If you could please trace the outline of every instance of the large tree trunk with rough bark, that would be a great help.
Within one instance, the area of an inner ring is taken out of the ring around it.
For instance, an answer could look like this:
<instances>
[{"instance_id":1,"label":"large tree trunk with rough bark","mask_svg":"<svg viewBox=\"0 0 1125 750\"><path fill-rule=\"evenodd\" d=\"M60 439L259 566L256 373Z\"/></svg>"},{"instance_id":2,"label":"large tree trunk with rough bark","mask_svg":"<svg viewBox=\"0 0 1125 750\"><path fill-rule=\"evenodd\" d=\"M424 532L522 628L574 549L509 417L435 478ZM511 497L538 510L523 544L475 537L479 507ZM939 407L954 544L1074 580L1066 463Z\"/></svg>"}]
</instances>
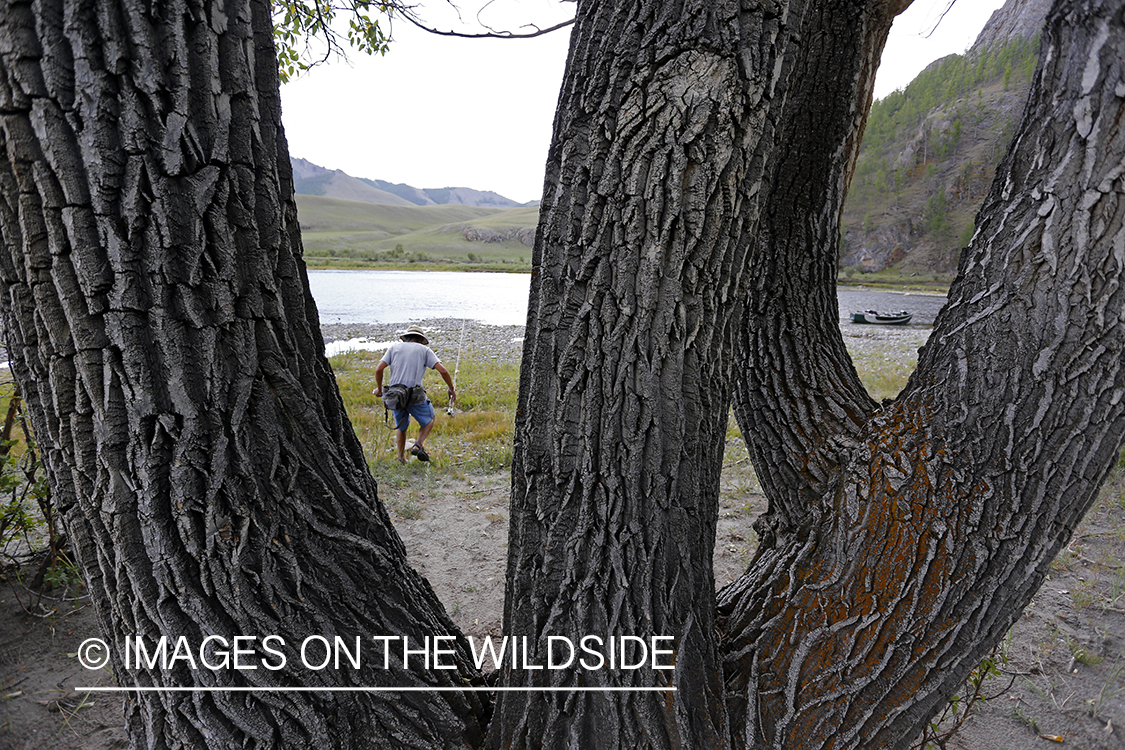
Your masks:
<instances>
[{"instance_id":1,"label":"large tree trunk with rough bark","mask_svg":"<svg viewBox=\"0 0 1125 750\"><path fill-rule=\"evenodd\" d=\"M770 316L747 324L740 362L758 384L738 393L739 422L755 437L754 462L772 496L762 546L747 573L722 593L725 668L732 691L731 711L749 747L904 748L1017 618L1083 515L1120 450L1125 429L1125 195L1125 86L1125 21L1120 1L1082 0L1057 4L1048 21L1041 63L1020 130L978 218L978 232L963 257L957 281L909 385L894 402L877 407L851 395L850 376L823 335L784 329ZM807 247L807 258L834 258L834 242ZM761 248L777 264L790 262L775 245ZM844 385L835 392L808 386L834 378ZM786 299L766 284L768 298Z\"/></svg>"},{"instance_id":2,"label":"large tree trunk with rough bark","mask_svg":"<svg viewBox=\"0 0 1125 750\"><path fill-rule=\"evenodd\" d=\"M718 483L730 393L730 352L748 249L742 240L757 222L759 197L745 185L760 185L773 141L767 106L780 81L793 17L803 12L803 1L770 6L696 0L684 3L594 2L580 4L556 124L533 261L532 287L516 429L505 630L541 643L548 637L673 636L676 650L675 670L507 670L502 684L509 687L673 688L674 692L509 693L499 696L489 744L495 747L576 747L723 747L729 732L715 631L712 553L717 517Z\"/></svg>"},{"instance_id":3,"label":"large tree trunk with rough bark","mask_svg":"<svg viewBox=\"0 0 1125 750\"><path fill-rule=\"evenodd\" d=\"M581 696L503 695L490 736L498 745L525 747L566 730L576 737L598 737L603 746L632 747L639 736L651 747L720 747L743 730L728 718L716 654L711 568L723 439L732 384L733 347L744 313L788 295L800 321L821 317L811 335L837 340L836 360L848 369L854 400L871 410L840 341L834 301L834 255L794 261L804 279L774 273L754 242L761 231L792 232L794 246L811 239L804 227L833 232L845 181L829 178L850 168L851 160L830 137L813 144L812 131L830 129L854 149L868 107L872 75L893 16L905 3L791 1L768 3L592 3L580 10L558 114L536 248L513 475L512 521L505 629L539 639L552 635L671 635L677 640L675 673L507 673L505 685L672 686L676 692ZM801 192L801 227L782 225L775 192ZM742 367L733 367L739 389L772 388L774 383L742 381ZM805 291L824 283L810 312Z\"/></svg>"},{"instance_id":4,"label":"large tree trunk with rough bark","mask_svg":"<svg viewBox=\"0 0 1125 750\"><path fill-rule=\"evenodd\" d=\"M276 63L267 2L117 4L90 2L7 2L0 15L0 219L6 252L0 255L0 298L13 366L25 393L63 517L74 542L123 687L261 688L256 692L148 692L130 695L125 718L134 744L152 748L473 746L480 742L484 709L471 693L265 692L269 687L460 686L476 678L459 646L456 670L426 670L416 657L406 671L397 657L385 671L370 636L430 636L459 634L424 580L406 565L403 547L382 507L327 365L300 251L287 150L281 129ZM251 670L125 667L124 637L180 638L196 647L208 636L257 636ZM298 648L306 636L337 637L365 643L363 669L303 668ZM283 637L286 668L264 669L262 637Z\"/></svg>"}]
</instances>

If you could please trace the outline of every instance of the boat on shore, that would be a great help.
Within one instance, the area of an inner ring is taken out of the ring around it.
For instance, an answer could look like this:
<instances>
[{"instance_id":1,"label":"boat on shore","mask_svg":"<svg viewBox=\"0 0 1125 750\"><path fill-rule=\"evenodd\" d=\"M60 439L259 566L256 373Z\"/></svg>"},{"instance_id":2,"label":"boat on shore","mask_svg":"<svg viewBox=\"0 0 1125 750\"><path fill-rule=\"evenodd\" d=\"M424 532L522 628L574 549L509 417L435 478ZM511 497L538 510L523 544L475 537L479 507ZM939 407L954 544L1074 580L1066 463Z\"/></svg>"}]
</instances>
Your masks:
<instances>
[{"instance_id":1,"label":"boat on shore","mask_svg":"<svg viewBox=\"0 0 1125 750\"><path fill-rule=\"evenodd\" d=\"M904 325L909 323L913 317L912 313L907 311L885 312L881 312L873 310L867 310L862 312L855 312L851 314L851 322L859 324Z\"/></svg>"}]
</instances>

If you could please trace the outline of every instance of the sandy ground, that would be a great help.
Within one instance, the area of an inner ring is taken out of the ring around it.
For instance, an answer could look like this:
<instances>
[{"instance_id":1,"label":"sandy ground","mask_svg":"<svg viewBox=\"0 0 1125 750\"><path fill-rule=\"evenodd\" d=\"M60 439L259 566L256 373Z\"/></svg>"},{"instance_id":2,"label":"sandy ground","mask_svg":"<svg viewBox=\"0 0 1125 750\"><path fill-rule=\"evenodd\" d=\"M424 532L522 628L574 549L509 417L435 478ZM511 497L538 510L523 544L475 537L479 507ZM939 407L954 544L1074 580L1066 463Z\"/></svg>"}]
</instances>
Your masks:
<instances>
[{"instance_id":1,"label":"sandy ground","mask_svg":"<svg viewBox=\"0 0 1125 750\"><path fill-rule=\"evenodd\" d=\"M985 681L984 693L992 699L978 705L945 747L981 750L1063 747L1085 750L1125 750L1125 480L1118 478L1101 496L1065 553L1054 563L1050 577L1012 631L999 658L1000 675ZM128 746L121 728L121 701L111 696L75 692L74 687L111 683L107 672L86 672L73 656L84 639L98 634L88 602L32 595L8 569L0 594L0 750L52 748L103 750ZM391 514L412 558L467 635L500 634L507 543L508 479L506 473L450 479L433 478L426 496L408 518ZM721 586L737 577L749 560L756 542L750 523L765 506L742 444L728 445L715 554L716 584ZM851 331L846 339L857 355L897 357L922 343L925 330ZM518 341L511 330L487 329L471 333L478 348L490 349L499 357L518 356ZM395 326L379 329L327 332L330 337L393 335ZM386 506L397 508L395 493L412 491L409 486L380 488ZM449 339L461 332L447 325Z\"/></svg>"}]
</instances>

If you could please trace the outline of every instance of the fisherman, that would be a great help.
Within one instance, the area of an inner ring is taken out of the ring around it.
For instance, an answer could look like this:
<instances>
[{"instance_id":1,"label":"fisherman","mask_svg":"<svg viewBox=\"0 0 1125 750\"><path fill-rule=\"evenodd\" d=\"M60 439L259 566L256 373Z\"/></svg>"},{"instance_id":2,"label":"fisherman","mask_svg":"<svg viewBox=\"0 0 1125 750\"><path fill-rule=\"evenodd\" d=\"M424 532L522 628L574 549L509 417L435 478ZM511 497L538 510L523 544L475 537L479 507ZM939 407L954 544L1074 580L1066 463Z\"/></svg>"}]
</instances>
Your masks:
<instances>
[{"instance_id":1,"label":"fisherman","mask_svg":"<svg viewBox=\"0 0 1125 750\"><path fill-rule=\"evenodd\" d=\"M450 403L456 399L454 383L448 371L429 347L429 341L421 327L412 324L401 337L401 342L392 344L379 362L375 372L377 386L374 393L378 398L383 396L383 371L388 367L392 368L388 390L399 385L411 390L405 404L394 410L395 417L397 457L400 463L406 464L405 454L406 436L411 415L420 426L419 434L410 452L421 461L429 461L429 456L425 450L424 443L434 424L435 415L433 407L422 386L422 382L425 371L430 368L437 370L447 384Z\"/></svg>"}]
</instances>

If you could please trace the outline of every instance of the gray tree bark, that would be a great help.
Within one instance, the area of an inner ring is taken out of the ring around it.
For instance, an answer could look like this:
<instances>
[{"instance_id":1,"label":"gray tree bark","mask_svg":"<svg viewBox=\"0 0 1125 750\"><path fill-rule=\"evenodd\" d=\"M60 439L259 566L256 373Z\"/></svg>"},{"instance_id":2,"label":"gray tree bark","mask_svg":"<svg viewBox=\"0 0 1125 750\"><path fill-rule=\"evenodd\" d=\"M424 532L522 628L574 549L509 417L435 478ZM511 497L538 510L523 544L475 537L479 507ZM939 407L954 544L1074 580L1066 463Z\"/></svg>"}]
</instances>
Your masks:
<instances>
[{"instance_id":1,"label":"gray tree bark","mask_svg":"<svg viewBox=\"0 0 1125 750\"><path fill-rule=\"evenodd\" d=\"M287 149L283 135L267 2L6 2L0 14L0 221L5 251L0 257L0 303L15 373L23 385L57 501L80 559L120 683L132 687L234 687L461 686L477 678L460 642L454 671L424 669L419 659L383 670L371 635L411 636L460 635L424 580L406 564L404 548L378 499L325 358L301 253ZM395 693L263 692L148 692L130 696L125 716L134 746L151 748L302 747L462 747L479 745L486 706L471 693ZM288 666L272 670L126 668L121 659L125 637L202 639L272 634L285 638ZM363 669L305 669L296 650L305 636L363 638L366 656Z\"/></svg>"},{"instance_id":2,"label":"gray tree bark","mask_svg":"<svg viewBox=\"0 0 1125 750\"><path fill-rule=\"evenodd\" d=\"M722 452L730 393L730 352L748 249L742 238L757 222L760 185L774 140L769 107L782 79L786 48L805 3L700 2L605 2L580 4L558 111L535 250L516 433L504 631L529 636L674 636L677 653L674 672L603 670L546 673L509 669L503 686L675 687L675 692L565 693L509 693L500 695L489 741L492 747L723 747L729 733L715 633L712 559Z\"/></svg>"},{"instance_id":3,"label":"gray tree bark","mask_svg":"<svg viewBox=\"0 0 1125 750\"><path fill-rule=\"evenodd\" d=\"M516 435L506 630L540 638L547 634L640 633L675 635L679 652L673 692L575 698L503 695L490 739L503 746L533 746L563 721L571 734L629 747L641 735L649 747L722 746L731 734L725 701L717 708L716 633L711 613L711 565L723 437L732 381L742 394L776 387L767 377L731 359L738 328L779 307L818 322L809 337L827 343L849 389L837 399L848 403L855 425L873 409L844 351L836 320L834 255L806 244L823 236L835 237L841 198L870 100L871 81L892 18L907 2L599 3L580 11L558 113L535 256ZM505 674L506 685L663 685L664 674ZM803 415L811 429L830 432L846 412L834 406L824 427L815 426L823 414ZM768 256L756 238L777 233L781 251ZM816 384L819 393L835 393L839 378ZM793 324L784 309L773 319L784 329ZM575 589L596 594L592 601L574 601ZM798 202L782 220L782 200ZM741 735L741 712L734 716L734 735ZM755 441L755 452L769 451L766 440ZM786 244L801 250L801 257L787 255Z\"/></svg>"},{"instance_id":4,"label":"gray tree bark","mask_svg":"<svg viewBox=\"0 0 1125 750\"><path fill-rule=\"evenodd\" d=\"M1125 292L1120 288L1125 265L1125 137L1123 133L1125 25L1120 1L1058 2L1047 23L1041 63L1019 133L978 218L979 230L962 258L960 273L912 379L897 401L875 408L841 390L808 388L809 373L832 372L847 381L823 335L783 330L770 319L748 325L742 361L763 384L739 400L739 418L747 431L784 436L755 447L755 464L773 495L765 542L747 573L719 596L731 709L747 747L904 748L1008 629L1038 588L1054 556L1066 544L1120 451L1125 430ZM832 255L823 243L809 257Z\"/></svg>"}]
</instances>

